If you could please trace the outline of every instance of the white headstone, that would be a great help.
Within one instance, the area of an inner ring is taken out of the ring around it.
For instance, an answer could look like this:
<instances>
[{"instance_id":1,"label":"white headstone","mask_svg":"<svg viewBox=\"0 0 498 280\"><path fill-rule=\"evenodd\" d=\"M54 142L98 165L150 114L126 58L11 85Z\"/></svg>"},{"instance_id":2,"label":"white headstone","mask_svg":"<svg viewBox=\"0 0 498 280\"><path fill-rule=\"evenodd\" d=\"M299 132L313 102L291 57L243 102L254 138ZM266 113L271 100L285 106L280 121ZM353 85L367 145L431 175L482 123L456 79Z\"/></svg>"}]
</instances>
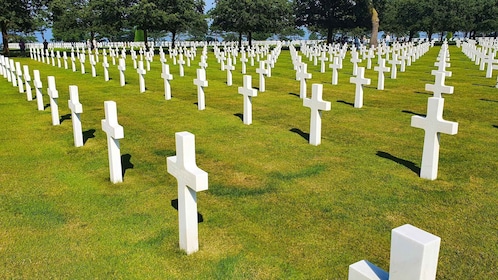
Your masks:
<instances>
[{"instance_id":1,"label":"white headstone","mask_svg":"<svg viewBox=\"0 0 498 280\"><path fill-rule=\"evenodd\" d=\"M19 92L20 93L24 93L24 86L23 75L21 66L20 62L16 62L15 64L16 72L17 78L16 76Z\"/></svg>"},{"instance_id":2,"label":"white headstone","mask_svg":"<svg viewBox=\"0 0 498 280\"><path fill-rule=\"evenodd\" d=\"M105 81L109 81L109 70L108 72L109 65L108 60L106 54L105 56L104 54L103 59L102 65L104 69L104 79Z\"/></svg>"},{"instance_id":3,"label":"white headstone","mask_svg":"<svg viewBox=\"0 0 498 280\"><path fill-rule=\"evenodd\" d=\"M172 156L167 158L167 171L177 179L178 187L178 204L179 226L179 240L180 248L186 251L187 254L191 254L199 250L198 239L198 225L197 202L196 192L208 190L208 174L204 171L197 167L195 157L195 136L188 132L179 132L175 134L177 156Z\"/></svg>"},{"instance_id":4,"label":"white headstone","mask_svg":"<svg viewBox=\"0 0 498 280\"><path fill-rule=\"evenodd\" d=\"M232 64L232 60L230 56L227 59L227 63L225 67L225 69L227 72L227 86L232 86L232 71L236 69L235 68Z\"/></svg>"},{"instance_id":5,"label":"white headstone","mask_svg":"<svg viewBox=\"0 0 498 280\"><path fill-rule=\"evenodd\" d=\"M90 54L89 57L90 63L91 65L92 77L96 77L97 76L96 71L96 61L94 55Z\"/></svg>"},{"instance_id":6,"label":"white headstone","mask_svg":"<svg viewBox=\"0 0 498 280\"><path fill-rule=\"evenodd\" d=\"M312 94L311 99L305 98L303 100L303 105L310 108L311 110L310 132L309 139L309 143L316 146L321 143L321 119L322 111L331 111L331 103L322 99L323 88L323 84L312 84Z\"/></svg>"},{"instance_id":7,"label":"white headstone","mask_svg":"<svg viewBox=\"0 0 498 280\"><path fill-rule=\"evenodd\" d=\"M349 273L348 280L435 280L436 276L439 251L441 240L439 237L408 224L392 229L391 241L390 260L389 274L366 260L360 261L349 266Z\"/></svg>"},{"instance_id":8,"label":"white headstone","mask_svg":"<svg viewBox=\"0 0 498 280\"><path fill-rule=\"evenodd\" d=\"M42 91L42 82L40 78L40 74L39 70L33 70L34 78L33 82L36 92L37 107L39 111L43 111L44 109L44 105Z\"/></svg>"},{"instance_id":9,"label":"white headstone","mask_svg":"<svg viewBox=\"0 0 498 280\"><path fill-rule=\"evenodd\" d=\"M85 74L85 62L86 56L85 58L85 53L81 53L79 56L81 67L81 73L84 74Z\"/></svg>"},{"instance_id":10,"label":"white headstone","mask_svg":"<svg viewBox=\"0 0 498 280\"><path fill-rule=\"evenodd\" d=\"M357 72L358 72L356 77L351 77L350 79L350 83L352 83L356 84L355 91L355 98L354 107L357 108L362 108L363 104L363 85L370 85L371 81L370 79L364 77L365 68L363 67L358 67Z\"/></svg>"},{"instance_id":11,"label":"white headstone","mask_svg":"<svg viewBox=\"0 0 498 280\"><path fill-rule=\"evenodd\" d=\"M244 75L243 80L243 87L239 87L238 89L238 93L243 95L243 101L244 105L243 114L243 123L247 125L253 124L252 123L252 97L258 96L257 95L257 90L252 88L252 76L250 75Z\"/></svg>"},{"instance_id":12,"label":"white headstone","mask_svg":"<svg viewBox=\"0 0 498 280\"><path fill-rule=\"evenodd\" d=\"M10 73L11 81L13 86L15 87L19 86L17 84L17 77L15 63L13 59L9 59Z\"/></svg>"},{"instance_id":13,"label":"white headstone","mask_svg":"<svg viewBox=\"0 0 498 280\"><path fill-rule=\"evenodd\" d=\"M183 77L184 75L184 67L185 61L183 57L183 54L180 54L179 57L178 61L179 69L179 73L180 77Z\"/></svg>"},{"instance_id":14,"label":"white headstone","mask_svg":"<svg viewBox=\"0 0 498 280\"><path fill-rule=\"evenodd\" d=\"M453 135L457 134L458 128L458 123L444 120L443 119L444 98L432 97L428 99L427 117L416 116L412 116L411 122L411 126L418 128L424 129L425 133L421 168L420 177L431 180L435 180L437 177L439 156L440 138L440 133L443 133Z\"/></svg>"},{"instance_id":15,"label":"white headstone","mask_svg":"<svg viewBox=\"0 0 498 280\"><path fill-rule=\"evenodd\" d=\"M120 75L120 86L125 86L126 83L125 79L125 75L126 65L125 59L121 58L119 58L119 63L118 68Z\"/></svg>"},{"instance_id":16,"label":"white headstone","mask_svg":"<svg viewBox=\"0 0 498 280\"><path fill-rule=\"evenodd\" d=\"M307 73L307 64L302 62L296 73L296 80L299 80L300 82L300 98L306 98L307 86L306 79L311 79L313 74Z\"/></svg>"},{"instance_id":17,"label":"white headstone","mask_svg":"<svg viewBox=\"0 0 498 280\"><path fill-rule=\"evenodd\" d=\"M265 92L265 75L267 74L267 70L265 66L265 61L259 61L259 68L256 69L256 73L260 74L259 75L259 91L261 92Z\"/></svg>"},{"instance_id":18,"label":"white headstone","mask_svg":"<svg viewBox=\"0 0 498 280\"><path fill-rule=\"evenodd\" d=\"M336 55L333 59L333 63L331 64L329 64L329 68L332 68L332 85L337 85L338 83L338 69L340 69L342 68L340 63L339 62L340 58L337 56Z\"/></svg>"},{"instance_id":19,"label":"white headstone","mask_svg":"<svg viewBox=\"0 0 498 280\"><path fill-rule=\"evenodd\" d=\"M353 63L353 75L357 75L358 63L362 62L362 61L359 57L358 52L354 51L351 52L352 57L350 61Z\"/></svg>"},{"instance_id":20,"label":"white headstone","mask_svg":"<svg viewBox=\"0 0 498 280\"><path fill-rule=\"evenodd\" d=\"M52 120L52 124L55 126L56 125L60 125L60 121L58 109L58 104L57 100L59 96L58 95L58 91L56 88L55 77L53 76L48 76L48 87L47 92L50 98L50 104Z\"/></svg>"},{"instance_id":21,"label":"white headstone","mask_svg":"<svg viewBox=\"0 0 498 280\"><path fill-rule=\"evenodd\" d=\"M79 101L78 87L74 85L70 85L69 88L70 98L68 101L68 106L71 112L71 118L73 126L74 143L76 147L80 147L84 145L81 120L81 114L83 111L82 105Z\"/></svg>"},{"instance_id":22,"label":"white headstone","mask_svg":"<svg viewBox=\"0 0 498 280\"><path fill-rule=\"evenodd\" d=\"M171 98L171 91L170 80L173 80L173 77L169 70L169 65L165 63L163 63L162 66L162 72L161 77L162 77L164 81L165 95L165 100L170 100Z\"/></svg>"},{"instance_id":23,"label":"white headstone","mask_svg":"<svg viewBox=\"0 0 498 280\"><path fill-rule=\"evenodd\" d=\"M451 94L452 94L454 89L452 86L448 86L444 85L446 76L444 72L441 72L436 70L432 70L431 72L435 77L435 83L433 84L426 84L425 86L425 90L427 91L431 91L435 94L432 96L440 98L442 97L442 93Z\"/></svg>"},{"instance_id":24,"label":"white headstone","mask_svg":"<svg viewBox=\"0 0 498 280\"><path fill-rule=\"evenodd\" d=\"M146 73L146 71L144 68L143 61L138 61L137 74L138 72L139 77L139 81L140 93L146 92L145 91L146 89L145 84L145 79L144 77Z\"/></svg>"},{"instance_id":25,"label":"white headstone","mask_svg":"<svg viewBox=\"0 0 498 280\"><path fill-rule=\"evenodd\" d=\"M31 81L31 77L29 71L29 66L27 65L23 65L23 70L25 83L27 100L31 102L33 98L32 94Z\"/></svg>"},{"instance_id":26,"label":"white headstone","mask_svg":"<svg viewBox=\"0 0 498 280\"><path fill-rule=\"evenodd\" d=\"M204 110L205 108L205 98L204 87L208 87L208 82L206 79L206 74L205 69L201 68L197 70L197 77L198 78L194 79L194 83L197 87L198 103L198 110Z\"/></svg>"},{"instance_id":27,"label":"white headstone","mask_svg":"<svg viewBox=\"0 0 498 280\"><path fill-rule=\"evenodd\" d=\"M104 101L105 111L105 119L101 120L102 129L107 135L108 151L110 178L111 183L118 183L123 181L122 176L122 169L119 138L120 139L124 138L124 130L122 126L118 124L116 103L113 101Z\"/></svg>"},{"instance_id":28,"label":"white headstone","mask_svg":"<svg viewBox=\"0 0 498 280\"><path fill-rule=\"evenodd\" d=\"M380 60L379 58L379 66L375 66L374 69L374 71L378 71L378 82L377 89L380 90L384 90L384 86L385 78L384 72L390 72L390 68L385 65L385 61L382 57Z\"/></svg>"}]
</instances>

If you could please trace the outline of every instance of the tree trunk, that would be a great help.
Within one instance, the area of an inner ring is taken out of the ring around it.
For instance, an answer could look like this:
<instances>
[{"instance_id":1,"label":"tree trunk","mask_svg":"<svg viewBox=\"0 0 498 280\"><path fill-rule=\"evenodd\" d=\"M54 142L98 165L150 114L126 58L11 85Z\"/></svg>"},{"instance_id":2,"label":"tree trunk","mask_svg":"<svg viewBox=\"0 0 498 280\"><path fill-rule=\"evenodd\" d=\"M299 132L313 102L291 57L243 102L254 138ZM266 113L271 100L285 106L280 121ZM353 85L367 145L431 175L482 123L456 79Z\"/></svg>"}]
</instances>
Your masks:
<instances>
[{"instance_id":1,"label":"tree trunk","mask_svg":"<svg viewBox=\"0 0 498 280\"><path fill-rule=\"evenodd\" d=\"M414 32L416 31L410 30L409 33L409 37L408 41L411 42L413 38Z\"/></svg>"},{"instance_id":2,"label":"tree trunk","mask_svg":"<svg viewBox=\"0 0 498 280\"><path fill-rule=\"evenodd\" d=\"M238 42L240 48L242 45L242 32L239 32L239 37Z\"/></svg>"},{"instance_id":3,"label":"tree trunk","mask_svg":"<svg viewBox=\"0 0 498 280\"><path fill-rule=\"evenodd\" d=\"M6 56L10 55L9 54L8 38L7 27L5 22L1 22L0 24L1 24L2 39L3 45L3 54Z\"/></svg>"},{"instance_id":4,"label":"tree trunk","mask_svg":"<svg viewBox=\"0 0 498 280\"><path fill-rule=\"evenodd\" d=\"M371 9L372 19L371 17L372 23L372 29L370 42L370 46L373 47L377 47L378 43L378 34L380 19L379 21L378 13L375 8L372 7Z\"/></svg>"},{"instance_id":5,"label":"tree trunk","mask_svg":"<svg viewBox=\"0 0 498 280\"><path fill-rule=\"evenodd\" d=\"M248 35L249 47L252 47L252 32L248 32Z\"/></svg>"},{"instance_id":6,"label":"tree trunk","mask_svg":"<svg viewBox=\"0 0 498 280\"><path fill-rule=\"evenodd\" d=\"M171 31L172 35L172 48L175 48L175 43L176 31Z\"/></svg>"},{"instance_id":7,"label":"tree trunk","mask_svg":"<svg viewBox=\"0 0 498 280\"><path fill-rule=\"evenodd\" d=\"M327 37L327 44L332 44L332 38L333 32L332 27L329 26L328 28Z\"/></svg>"},{"instance_id":8,"label":"tree trunk","mask_svg":"<svg viewBox=\"0 0 498 280\"><path fill-rule=\"evenodd\" d=\"M144 29L144 39L145 51L146 51L150 50L148 48L147 29Z\"/></svg>"}]
</instances>

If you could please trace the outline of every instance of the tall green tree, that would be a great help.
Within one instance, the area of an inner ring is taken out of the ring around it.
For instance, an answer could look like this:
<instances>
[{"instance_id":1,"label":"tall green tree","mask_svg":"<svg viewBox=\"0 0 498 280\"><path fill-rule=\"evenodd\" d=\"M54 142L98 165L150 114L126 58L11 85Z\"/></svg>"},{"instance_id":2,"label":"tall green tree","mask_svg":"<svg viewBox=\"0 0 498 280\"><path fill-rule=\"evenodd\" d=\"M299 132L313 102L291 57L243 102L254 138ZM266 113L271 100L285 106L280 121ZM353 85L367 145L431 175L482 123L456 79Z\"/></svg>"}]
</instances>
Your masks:
<instances>
[{"instance_id":1,"label":"tall green tree","mask_svg":"<svg viewBox=\"0 0 498 280\"><path fill-rule=\"evenodd\" d=\"M243 35L247 35L249 44L251 44L253 33L266 33L275 34L287 28L294 26L291 1L286 0L216 0L214 8L209 11L209 15L213 21L211 27L213 30L235 32L239 34L239 44Z\"/></svg>"},{"instance_id":2,"label":"tall green tree","mask_svg":"<svg viewBox=\"0 0 498 280\"><path fill-rule=\"evenodd\" d=\"M3 51L4 55L9 55L9 49L8 45L9 41L9 32L32 32L36 27L35 15L37 10L42 8L47 3L42 0L2 0L0 7L0 27L2 35Z\"/></svg>"},{"instance_id":3,"label":"tall green tree","mask_svg":"<svg viewBox=\"0 0 498 280\"><path fill-rule=\"evenodd\" d=\"M295 4L296 24L299 26L304 26L311 30L318 30L322 29L327 31L327 43L331 43L334 31L341 29L350 29L358 26L365 27L366 23L365 23L371 13L369 1L333 0L295 0Z\"/></svg>"}]
</instances>

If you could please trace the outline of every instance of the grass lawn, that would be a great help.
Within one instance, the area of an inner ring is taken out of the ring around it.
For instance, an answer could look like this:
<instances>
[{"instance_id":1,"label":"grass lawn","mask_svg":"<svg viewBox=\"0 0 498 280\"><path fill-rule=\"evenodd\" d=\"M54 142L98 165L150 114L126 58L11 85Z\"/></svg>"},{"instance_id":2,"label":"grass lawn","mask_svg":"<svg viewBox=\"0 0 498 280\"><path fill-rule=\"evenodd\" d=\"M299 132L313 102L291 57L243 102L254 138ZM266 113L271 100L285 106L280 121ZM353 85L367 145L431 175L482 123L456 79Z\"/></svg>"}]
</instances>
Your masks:
<instances>
[{"instance_id":1,"label":"grass lawn","mask_svg":"<svg viewBox=\"0 0 498 280\"><path fill-rule=\"evenodd\" d=\"M253 98L253 125L242 124L242 96L236 92L242 81L239 61L233 74L234 86L226 87L226 77L210 51L207 70L206 111L197 111L197 87L193 84L199 56L185 72L185 77L179 77L178 66L168 60L174 78L171 82L173 99L165 101L158 55L146 77L147 92L139 94L138 76L128 55L125 87L120 87L117 66L110 66L111 81L104 82L101 60L97 67L98 77L92 79L90 64L86 65L87 74L66 70L24 58L15 59L41 72L45 105L50 103L46 94L47 76L55 75L59 96L60 115L64 119L60 126L51 126L50 108L38 112L35 99L30 102L3 78L0 85L0 279L347 279L348 265L365 258L388 271L391 229L409 223L442 238L437 279L498 279L498 91L495 78L489 79L455 46L450 49L452 75L445 83L455 88L453 95L445 95L444 119L460 123L457 136L442 135L438 179L432 182L418 177L425 131L410 126L411 115L426 114L428 92L424 92L425 84L435 82L430 73L440 48L435 47L394 80L386 78L384 91L377 91L377 72L366 70L366 77L372 79L371 86L365 86L363 109L353 109L354 85L349 83L352 70L348 55L339 74L339 85L331 86L331 71L319 73L320 66L307 65L313 77L308 83L308 97L313 83L324 83L323 99L332 102L332 111L323 112L322 145L314 147L304 137L309 133L310 111L302 103L289 52L284 50L266 83L266 91ZM200 251L189 256L179 249L177 210L171 205L177 197L176 179L167 173L166 157L175 155L175 132L188 131L195 134L197 165L209 174L209 190L198 193ZM109 183L106 136L101 127L105 100L117 101L119 123L124 127L125 138L120 141L125 170L124 183ZM81 117L86 143L81 148L74 148L71 121L68 116L69 85L77 85L84 111ZM258 87L257 63L247 71L253 75L253 86Z\"/></svg>"}]
</instances>

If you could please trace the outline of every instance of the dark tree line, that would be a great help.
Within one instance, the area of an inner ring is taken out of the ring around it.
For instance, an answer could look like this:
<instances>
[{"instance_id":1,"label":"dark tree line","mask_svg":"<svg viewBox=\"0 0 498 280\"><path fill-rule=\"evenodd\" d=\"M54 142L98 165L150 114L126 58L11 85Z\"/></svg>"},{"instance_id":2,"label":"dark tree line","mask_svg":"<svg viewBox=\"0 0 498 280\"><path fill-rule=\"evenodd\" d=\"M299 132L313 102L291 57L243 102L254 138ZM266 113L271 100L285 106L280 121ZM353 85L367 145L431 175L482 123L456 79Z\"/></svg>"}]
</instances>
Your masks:
<instances>
[{"instance_id":1,"label":"dark tree line","mask_svg":"<svg viewBox=\"0 0 498 280\"><path fill-rule=\"evenodd\" d=\"M126 41L133 40L134 29L143 30L145 40L151 37L160 37L169 34L174 42L180 34L186 34L197 40L204 40L209 29L208 22L212 32L233 32L240 40L265 39L275 34L284 39L294 35L302 36L303 32L301 28L305 27L330 43L339 34L368 35L372 37L372 44L376 44L377 33L379 29L396 35L413 37L422 31L431 36L437 33L463 31L470 37L482 34L495 34L498 30L498 0L216 0L214 8L206 12L204 0L0 0L0 23L4 53L8 53L9 36L21 33L27 34L37 31L42 32L51 27L55 41L80 41L106 38L112 41Z\"/></svg>"}]
</instances>

